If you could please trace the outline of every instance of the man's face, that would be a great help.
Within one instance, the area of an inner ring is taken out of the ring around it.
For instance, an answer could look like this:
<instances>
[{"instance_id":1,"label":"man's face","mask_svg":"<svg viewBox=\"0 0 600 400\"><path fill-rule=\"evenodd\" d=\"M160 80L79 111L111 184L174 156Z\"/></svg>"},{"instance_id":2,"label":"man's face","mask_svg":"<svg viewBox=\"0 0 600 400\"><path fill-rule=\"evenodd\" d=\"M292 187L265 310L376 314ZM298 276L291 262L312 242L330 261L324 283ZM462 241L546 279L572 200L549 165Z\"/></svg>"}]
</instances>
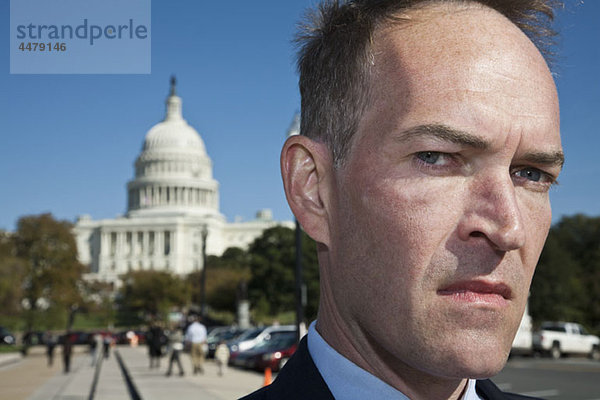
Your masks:
<instances>
[{"instance_id":1,"label":"man's face","mask_svg":"<svg viewBox=\"0 0 600 400\"><path fill-rule=\"evenodd\" d=\"M492 376L503 367L526 303L530 282L552 219L548 191L561 169L558 102L553 80L541 55L517 28L495 11L477 7L435 6L411 13L412 23L381 28L375 33L371 103L361 121L345 165L336 171L330 219L329 267L322 271L326 291L330 291L340 319L365 353L366 363L376 370L382 367L368 357L374 354L385 363L449 378Z\"/></svg>"}]
</instances>

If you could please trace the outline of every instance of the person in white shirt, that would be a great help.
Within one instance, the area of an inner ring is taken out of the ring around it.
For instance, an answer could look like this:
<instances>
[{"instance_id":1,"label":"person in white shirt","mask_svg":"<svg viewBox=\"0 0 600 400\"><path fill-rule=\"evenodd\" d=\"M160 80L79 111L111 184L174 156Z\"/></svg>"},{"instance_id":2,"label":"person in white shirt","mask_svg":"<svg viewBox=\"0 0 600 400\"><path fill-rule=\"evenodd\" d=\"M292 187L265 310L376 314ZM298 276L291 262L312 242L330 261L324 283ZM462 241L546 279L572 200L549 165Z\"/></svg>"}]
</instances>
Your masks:
<instances>
[{"instance_id":1,"label":"person in white shirt","mask_svg":"<svg viewBox=\"0 0 600 400\"><path fill-rule=\"evenodd\" d=\"M207 339L207 332L206 328L199 320L199 316L191 316L192 323L188 327L185 334L185 341L190 343L192 364L194 374L200 373L204 373L204 362L205 358L204 345Z\"/></svg>"}]
</instances>

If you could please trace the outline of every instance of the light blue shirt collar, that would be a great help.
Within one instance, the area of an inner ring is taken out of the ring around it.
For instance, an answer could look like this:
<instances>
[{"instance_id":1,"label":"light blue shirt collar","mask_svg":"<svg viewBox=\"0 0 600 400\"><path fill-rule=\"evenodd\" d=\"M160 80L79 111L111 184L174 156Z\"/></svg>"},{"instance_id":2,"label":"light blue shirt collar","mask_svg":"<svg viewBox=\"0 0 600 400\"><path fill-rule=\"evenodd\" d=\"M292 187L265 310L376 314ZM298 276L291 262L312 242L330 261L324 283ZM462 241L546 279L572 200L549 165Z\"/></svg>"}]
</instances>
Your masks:
<instances>
[{"instance_id":1,"label":"light blue shirt collar","mask_svg":"<svg viewBox=\"0 0 600 400\"><path fill-rule=\"evenodd\" d=\"M336 400L380 399L399 400L410 400L407 396L375 376L364 370L340 354L325 341L315 329L315 321L309 326L308 337L308 347L310 355L332 394ZM476 381L471 379L468 383L467 389L461 400L481 400L477 394L475 388Z\"/></svg>"}]
</instances>

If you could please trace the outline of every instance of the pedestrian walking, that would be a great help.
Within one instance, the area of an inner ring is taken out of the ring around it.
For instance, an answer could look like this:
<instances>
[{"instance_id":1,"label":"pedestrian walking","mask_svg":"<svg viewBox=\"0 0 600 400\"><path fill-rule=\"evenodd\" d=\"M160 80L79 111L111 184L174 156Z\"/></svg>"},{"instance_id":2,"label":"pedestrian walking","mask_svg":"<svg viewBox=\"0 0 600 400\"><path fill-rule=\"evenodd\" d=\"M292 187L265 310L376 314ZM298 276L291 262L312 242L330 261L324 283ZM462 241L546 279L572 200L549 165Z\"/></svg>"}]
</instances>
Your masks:
<instances>
[{"instance_id":1,"label":"pedestrian walking","mask_svg":"<svg viewBox=\"0 0 600 400\"><path fill-rule=\"evenodd\" d=\"M62 351L63 359L63 369L65 374L70 373L70 366L72 354L73 338L71 332L67 331L63 338L63 353Z\"/></svg>"},{"instance_id":2,"label":"pedestrian walking","mask_svg":"<svg viewBox=\"0 0 600 400\"><path fill-rule=\"evenodd\" d=\"M112 334L109 332L104 335L103 340L103 355L105 359L108 359L110 355L110 348L112 344Z\"/></svg>"},{"instance_id":3,"label":"pedestrian walking","mask_svg":"<svg viewBox=\"0 0 600 400\"><path fill-rule=\"evenodd\" d=\"M163 339L164 333L158 322L153 322L147 334L147 343L149 351L150 363L150 369L155 368L160 368L160 358L163 356L162 351Z\"/></svg>"},{"instance_id":4,"label":"pedestrian walking","mask_svg":"<svg viewBox=\"0 0 600 400\"><path fill-rule=\"evenodd\" d=\"M178 367L180 376L184 376L184 371L180 359L180 354L184 347L183 342L184 338L181 330L177 327L173 327L170 331L168 337L168 350L170 353L168 368L166 375L167 377L171 376L173 365L175 362Z\"/></svg>"},{"instance_id":5,"label":"pedestrian walking","mask_svg":"<svg viewBox=\"0 0 600 400\"><path fill-rule=\"evenodd\" d=\"M188 327L186 331L185 338L186 342L190 343L191 347L191 356L193 368L193 373L195 374L204 372L204 365L205 353L204 348L207 338L207 334L206 327L199 321L199 317L194 315L191 318L192 323Z\"/></svg>"},{"instance_id":6,"label":"pedestrian walking","mask_svg":"<svg viewBox=\"0 0 600 400\"><path fill-rule=\"evenodd\" d=\"M94 366L97 358L97 352L101 339L100 335L96 334L90 334L88 338L89 354L90 352L91 362L91 366Z\"/></svg>"},{"instance_id":7,"label":"pedestrian walking","mask_svg":"<svg viewBox=\"0 0 600 400\"><path fill-rule=\"evenodd\" d=\"M218 369L218 375L223 376L227 368L230 355L229 347L225 343L225 341L221 340L216 348L215 353L215 358Z\"/></svg>"},{"instance_id":8,"label":"pedestrian walking","mask_svg":"<svg viewBox=\"0 0 600 400\"><path fill-rule=\"evenodd\" d=\"M54 335L49 332L46 332L45 337L46 350L47 360L47 364L49 368L53 365L54 351L57 343L57 339Z\"/></svg>"}]
</instances>

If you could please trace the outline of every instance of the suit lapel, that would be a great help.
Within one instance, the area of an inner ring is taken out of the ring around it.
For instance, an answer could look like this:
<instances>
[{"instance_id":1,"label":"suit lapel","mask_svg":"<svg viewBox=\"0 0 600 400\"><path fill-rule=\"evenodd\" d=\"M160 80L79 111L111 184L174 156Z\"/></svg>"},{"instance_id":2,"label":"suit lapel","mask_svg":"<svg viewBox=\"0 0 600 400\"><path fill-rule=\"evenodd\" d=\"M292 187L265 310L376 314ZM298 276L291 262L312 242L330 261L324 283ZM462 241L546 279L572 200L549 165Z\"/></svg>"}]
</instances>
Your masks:
<instances>
[{"instance_id":1,"label":"suit lapel","mask_svg":"<svg viewBox=\"0 0 600 400\"><path fill-rule=\"evenodd\" d=\"M266 392L269 399L303 400L307 399L324 400L334 400L334 398L316 367L308 350L306 335L300 342L297 350L278 375L276 379Z\"/></svg>"}]
</instances>

